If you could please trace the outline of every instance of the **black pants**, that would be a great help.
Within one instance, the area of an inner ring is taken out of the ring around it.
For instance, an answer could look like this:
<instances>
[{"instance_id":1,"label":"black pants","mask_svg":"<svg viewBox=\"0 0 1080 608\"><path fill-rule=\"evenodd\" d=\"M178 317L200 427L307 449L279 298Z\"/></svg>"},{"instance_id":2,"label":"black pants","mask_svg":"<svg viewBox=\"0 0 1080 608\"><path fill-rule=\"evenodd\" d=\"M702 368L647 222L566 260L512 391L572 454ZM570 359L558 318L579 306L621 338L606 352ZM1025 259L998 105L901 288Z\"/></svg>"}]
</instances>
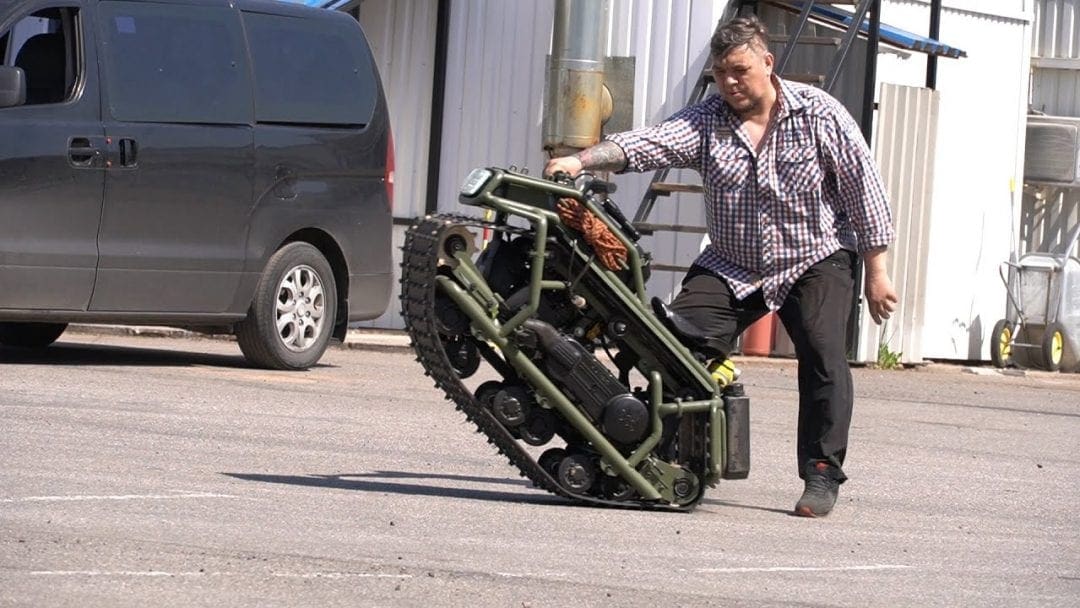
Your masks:
<instances>
[{"instance_id":1,"label":"black pants","mask_svg":"<svg viewBox=\"0 0 1080 608\"><path fill-rule=\"evenodd\" d=\"M798 363L799 404L797 464L801 478L807 463L826 461L836 466L841 480L846 479L841 469L846 453L853 402L852 379L846 352L846 334L854 286L855 253L845 250L840 250L810 268L798 279L779 310L779 316L794 344ZM696 266L689 271L682 284L682 289L670 305L672 309L696 325L711 337L708 356L721 356L733 351L736 339L748 326L769 312L760 290L741 300L737 300L727 282L707 269Z\"/></svg>"}]
</instances>

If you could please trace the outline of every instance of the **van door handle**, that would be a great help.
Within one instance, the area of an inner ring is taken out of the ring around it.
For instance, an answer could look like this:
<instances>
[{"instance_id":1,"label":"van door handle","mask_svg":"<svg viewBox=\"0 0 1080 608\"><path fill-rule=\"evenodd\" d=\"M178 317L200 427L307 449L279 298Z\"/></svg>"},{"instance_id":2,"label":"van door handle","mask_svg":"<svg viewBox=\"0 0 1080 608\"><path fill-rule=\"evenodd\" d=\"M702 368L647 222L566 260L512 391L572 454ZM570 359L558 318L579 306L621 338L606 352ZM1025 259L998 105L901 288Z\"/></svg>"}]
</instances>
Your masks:
<instances>
[{"instance_id":1,"label":"van door handle","mask_svg":"<svg viewBox=\"0 0 1080 608\"><path fill-rule=\"evenodd\" d=\"M89 138L83 137L74 137L69 140L68 155L70 164L77 168L89 168L94 166L94 161L102 155L101 150L95 147Z\"/></svg>"},{"instance_id":2,"label":"van door handle","mask_svg":"<svg viewBox=\"0 0 1080 608\"><path fill-rule=\"evenodd\" d=\"M123 167L135 167L137 163L138 149L137 143L134 139L128 138L121 138L119 141L119 151L120 165Z\"/></svg>"}]
</instances>

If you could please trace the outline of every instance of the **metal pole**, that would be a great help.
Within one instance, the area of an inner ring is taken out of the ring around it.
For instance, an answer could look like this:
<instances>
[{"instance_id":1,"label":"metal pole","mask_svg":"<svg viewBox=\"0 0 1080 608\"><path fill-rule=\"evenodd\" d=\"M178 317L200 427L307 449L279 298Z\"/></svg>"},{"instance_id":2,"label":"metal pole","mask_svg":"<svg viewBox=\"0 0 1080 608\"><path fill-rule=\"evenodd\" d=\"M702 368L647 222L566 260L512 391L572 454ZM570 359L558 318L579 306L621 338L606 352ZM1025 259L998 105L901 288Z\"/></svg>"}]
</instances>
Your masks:
<instances>
[{"instance_id":1,"label":"metal pole","mask_svg":"<svg viewBox=\"0 0 1080 608\"><path fill-rule=\"evenodd\" d=\"M860 119L860 127L868 146L871 145L876 86L876 70L878 49L880 38L880 0L873 0L869 6L870 22L867 34L862 112ZM853 270L854 287L852 297L852 306L847 329L847 349L849 358L854 359L856 354L861 322L861 315L863 263L861 258L857 258Z\"/></svg>"},{"instance_id":2,"label":"metal pole","mask_svg":"<svg viewBox=\"0 0 1080 608\"><path fill-rule=\"evenodd\" d=\"M440 177L445 91L451 0L439 0L437 8L436 35L434 61L432 105L426 191L425 214L432 214L438 212L438 192Z\"/></svg>"},{"instance_id":3,"label":"metal pole","mask_svg":"<svg viewBox=\"0 0 1080 608\"><path fill-rule=\"evenodd\" d=\"M548 77L544 121L543 146L554 155L560 155L588 147L599 141L602 116L602 97L609 11L607 0L556 0L552 45L552 54Z\"/></svg>"},{"instance_id":4,"label":"metal pole","mask_svg":"<svg viewBox=\"0 0 1080 608\"><path fill-rule=\"evenodd\" d=\"M876 88L876 68L880 37L880 0L873 0L870 9L870 20L866 43L865 74L863 96L862 113L860 123L861 129L868 146L871 141Z\"/></svg>"},{"instance_id":5,"label":"metal pole","mask_svg":"<svg viewBox=\"0 0 1080 608\"><path fill-rule=\"evenodd\" d=\"M940 23L942 7L942 0L931 0L929 34L930 38L937 40L940 34ZM926 81L926 88L932 89L936 88L938 58L936 54L930 53L927 58Z\"/></svg>"}]
</instances>

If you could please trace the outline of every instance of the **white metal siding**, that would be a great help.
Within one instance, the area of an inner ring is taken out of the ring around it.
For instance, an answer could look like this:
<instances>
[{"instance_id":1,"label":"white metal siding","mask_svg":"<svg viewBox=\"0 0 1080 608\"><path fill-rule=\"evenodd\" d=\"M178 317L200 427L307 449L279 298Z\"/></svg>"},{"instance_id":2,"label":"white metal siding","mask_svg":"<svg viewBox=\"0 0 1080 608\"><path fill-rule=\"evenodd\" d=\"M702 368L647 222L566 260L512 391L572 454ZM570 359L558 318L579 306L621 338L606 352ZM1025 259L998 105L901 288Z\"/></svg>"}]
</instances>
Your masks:
<instances>
[{"instance_id":1,"label":"white metal siding","mask_svg":"<svg viewBox=\"0 0 1080 608\"><path fill-rule=\"evenodd\" d=\"M535 174L542 170L541 125L545 59L550 45L554 5L548 2L473 0L452 3L443 125L438 205L439 211L461 211L456 196L462 180L471 168L492 165L525 167Z\"/></svg>"},{"instance_id":2,"label":"white metal siding","mask_svg":"<svg viewBox=\"0 0 1080 608\"><path fill-rule=\"evenodd\" d=\"M395 187L395 217L413 217L422 213L424 208L430 131L436 15L437 3L429 0L365 0L360 6L360 21L371 45L381 74L389 108L396 148Z\"/></svg>"},{"instance_id":3,"label":"white metal siding","mask_svg":"<svg viewBox=\"0 0 1080 608\"><path fill-rule=\"evenodd\" d=\"M1009 191L1010 179L1019 184L1023 152L1023 116L1026 110L1031 4L1026 0L945 1L941 38L969 53L969 58L939 60L940 105L938 148L931 215L922 352L928 358L980 358L987 354L984 335L1004 310L1004 295L996 274L997 264L1008 256L1013 218L1019 215L1020 193ZM444 126L438 201L440 211L458 211L457 192L461 179L473 166L514 164L539 172L545 161L540 142L545 57L550 49L553 2L459 0L452 3ZM636 56L634 126L645 126L681 108L707 60L708 39L728 3L697 0L616 0L612 1L610 54ZM413 195L402 194L409 162L417 173L425 172L429 115L430 89L399 95L394 74L411 81L430 82L430 67L417 76L415 65L427 66L434 41L434 1L364 0L361 18L370 36L378 38L369 20L390 25L376 51L387 84L398 147L398 216L422 210L424 176L416 175ZM646 239L645 246L663 263L688 263L701 248L700 236L666 234ZM914 53L908 60L884 54L879 60L878 81L921 86L925 77L925 57ZM914 32L926 32L930 3L921 0L885 0L882 20ZM682 195L658 201L653 222L699 224L702 218L700 195ZM615 197L628 215L635 211L649 176L614 176L620 188ZM655 273L649 291L666 296L677 288L680 273ZM402 327L394 303L388 316L375 325ZM419 28L389 17L410 10ZM698 178L691 173L669 179L693 182ZM418 134L410 145L410 128ZM877 331L868 323L862 332Z\"/></svg>"},{"instance_id":4,"label":"white metal siding","mask_svg":"<svg viewBox=\"0 0 1080 608\"><path fill-rule=\"evenodd\" d=\"M1032 56L1033 60L1031 105L1035 109L1050 115L1080 117L1080 0L1036 0L1035 5L1035 29L1032 41Z\"/></svg>"},{"instance_id":5,"label":"white metal siding","mask_svg":"<svg viewBox=\"0 0 1080 608\"><path fill-rule=\"evenodd\" d=\"M898 238L890 250L888 268L901 301L895 312L883 328L875 330L873 325L865 325L860 337L860 359L875 360L880 342L886 342L890 351L902 354L901 360L906 363L921 361L925 299L926 268L928 264L929 228L933 188L939 93L925 88L883 84L880 93L880 108L875 139L875 156L887 188ZM870 318L865 303L861 312L863 320Z\"/></svg>"},{"instance_id":6,"label":"white metal siding","mask_svg":"<svg viewBox=\"0 0 1080 608\"><path fill-rule=\"evenodd\" d=\"M462 179L472 167L490 165L526 167L539 174L546 159L541 147L542 98L545 58L550 50L554 5L549 2L475 0L453 3L439 198L439 211L460 211L456 195ZM727 3L679 0L614 0L611 7L609 55L636 57L634 127L641 127L659 120L682 108L707 60L709 38ZM665 234L646 239L644 246L665 262L688 263L700 248L701 236ZM664 222L702 223L700 196L693 195L660 200L654 220ZM635 211L650 177L643 174L613 177L620 189L614 197L629 217ZM679 277L674 273L656 273L649 286L652 293L666 295L672 291ZM692 174L670 178L694 181L697 177Z\"/></svg>"},{"instance_id":7,"label":"white metal siding","mask_svg":"<svg viewBox=\"0 0 1080 608\"><path fill-rule=\"evenodd\" d=\"M1050 115L1080 117L1080 0L1036 0L1035 5L1035 28L1032 39L1032 108ZM1062 240L1071 228L1080 223L1080 188L1063 189L1055 188L1038 189L1029 187L1025 189L1020 225L1020 253L1035 251L1048 251ZM1080 256L1080 251L1074 248L1070 255Z\"/></svg>"},{"instance_id":8,"label":"white metal siding","mask_svg":"<svg viewBox=\"0 0 1080 608\"><path fill-rule=\"evenodd\" d=\"M941 23L941 41L967 51L968 58L938 60L938 90L941 95L925 283L926 310L922 326L922 355L927 358L962 359L987 359L989 354L988 337L994 322L1004 314L1005 292L997 273L998 265L1008 258L1016 235L1013 229L1020 210L1029 67L1032 7L1026 0L970 2L945 2ZM901 0L883 4L883 22L915 32L927 32L929 2ZM879 63L879 81L921 86L925 78L925 59L918 55L906 61L884 55ZM876 331L872 323L864 320L863 331Z\"/></svg>"},{"instance_id":9,"label":"white metal siding","mask_svg":"<svg viewBox=\"0 0 1080 608\"><path fill-rule=\"evenodd\" d=\"M1032 42L1032 54L1036 57L1047 58L1080 59L1080 0L1036 0L1034 7L1036 26Z\"/></svg>"},{"instance_id":10,"label":"white metal siding","mask_svg":"<svg viewBox=\"0 0 1080 608\"><path fill-rule=\"evenodd\" d=\"M437 3L430 0L366 0L360 4L359 19L370 44L383 81L395 143L395 180L394 217L413 217L423 214L425 202L432 103L433 69ZM398 290L396 282L387 313L377 319L362 323L364 327L403 328L399 313ZM400 247L403 241L404 227L395 225L393 234L395 273L400 261Z\"/></svg>"},{"instance_id":11,"label":"white metal siding","mask_svg":"<svg viewBox=\"0 0 1080 608\"><path fill-rule=\"evenodd\" d=\"M996 266L1009 255L1014 217L1018 214L1023 154L1031 11L1030 1L945 0L939 36L943 42L967 51L969 57L958 59L938 58L939 119L937 123L938 154L932 170L933 181L923 200L909 203L926 206L926 216L912 215L924 207L895 209L902 239L890 251L892 267L907 270L896 277L898 290L911 291L925 285L925 310L913 309L912 293L901 292L902 305L893 351L905 349L904 358L978 359L987 357L986 335L1004 309L1004 297ZM922 53L878 55L877 82L923 87L928 59ZM882 23L925 35L929 26L930 3L925 0L885 0L882 4ZM834 94L856 113L861 102L861 71L865 45L861 42L851 49L848 62L857 62L858 70L846 69ZM791 65L795 72L823 71L832 53L832 48L801 49ZM863 311L858 358L874 360L879 329ZM892 133L889 124L875 125L875 147L879 156L894 143L877 140ZM923 222L922 232L929 239L914 250L907 241L916 222ZM778 33L790 19L767 12L766 18ZM925 254L927 259L915 264L907 257ZM887 178L894 167L881 166Z\"/></svg>"}]
</instances>

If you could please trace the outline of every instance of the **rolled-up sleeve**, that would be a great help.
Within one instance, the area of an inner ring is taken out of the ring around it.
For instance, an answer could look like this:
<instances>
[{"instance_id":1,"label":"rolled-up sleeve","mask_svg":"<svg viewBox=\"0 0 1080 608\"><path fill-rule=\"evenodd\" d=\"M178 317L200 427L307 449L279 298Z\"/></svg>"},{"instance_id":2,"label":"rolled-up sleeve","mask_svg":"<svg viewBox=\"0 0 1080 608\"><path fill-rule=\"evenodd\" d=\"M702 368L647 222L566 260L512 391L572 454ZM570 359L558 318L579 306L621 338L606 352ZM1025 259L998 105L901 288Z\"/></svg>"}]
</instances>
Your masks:
<instances>
[{"instance_id":1,"label":"rolled-up sleeve","mask_svg":"<svg viewBox=\"0 0 1080 608\"><path fill-rule=\"evenodd\" d=\"M688 107L657 125L610 135L605 139L618 145L626 155L627 164L622 172L642 172L665 168L688 168L701 169L700 151L702 144L702 129L700 111L694 107Z\"/></svg>"},{"instance_id":2,"label":"rolled-up sleeve","mask_svg":"<svg viewBox=\"0 0 1080 608\"><path fill-rule=\"evenodd\" d=\"M835 111L825 129L824 145L825 157L836 177L838 189L837 205L847 216L857 235L859 253L888 245L895 240L895 231L887 194L875 161L857 125L847 112L841 108Z\"/></svg>"}]
</instances>

